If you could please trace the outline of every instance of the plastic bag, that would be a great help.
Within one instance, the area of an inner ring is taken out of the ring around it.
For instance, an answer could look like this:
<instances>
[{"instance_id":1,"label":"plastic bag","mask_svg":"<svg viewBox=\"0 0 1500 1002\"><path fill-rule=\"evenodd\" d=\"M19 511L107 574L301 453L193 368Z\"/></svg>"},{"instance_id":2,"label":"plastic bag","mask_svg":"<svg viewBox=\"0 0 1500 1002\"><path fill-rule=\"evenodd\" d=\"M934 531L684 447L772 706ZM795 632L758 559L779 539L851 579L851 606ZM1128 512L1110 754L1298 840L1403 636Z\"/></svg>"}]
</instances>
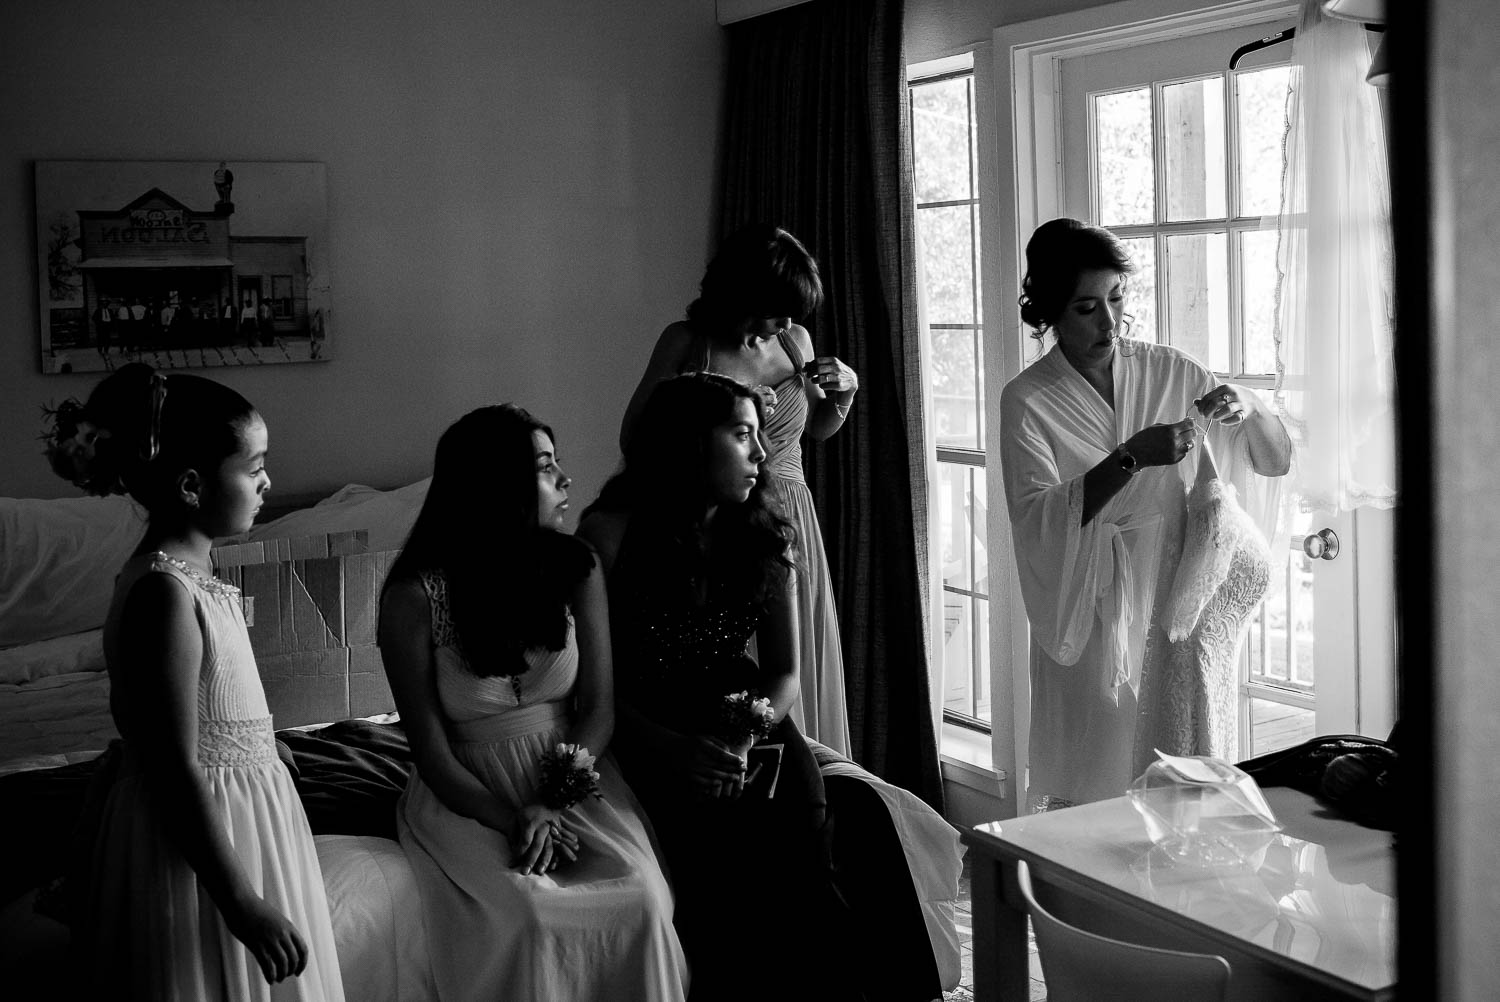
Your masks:
<instances>
[{"instance_id":1,"label":"plastic bag","mask_svg":"<svg viewBox=\"0 0 1500 1002\"><path fill-rule=\"evenodd\" d=\"M1254 779L1239 768L1220 759L1204 756L1173 756L1157 751L1158 758L1126 791L1128 798L1144 819L1150 840L1178 859L1208 865L1255 862L1281 828Z\"/></svg>"}]
</instances>

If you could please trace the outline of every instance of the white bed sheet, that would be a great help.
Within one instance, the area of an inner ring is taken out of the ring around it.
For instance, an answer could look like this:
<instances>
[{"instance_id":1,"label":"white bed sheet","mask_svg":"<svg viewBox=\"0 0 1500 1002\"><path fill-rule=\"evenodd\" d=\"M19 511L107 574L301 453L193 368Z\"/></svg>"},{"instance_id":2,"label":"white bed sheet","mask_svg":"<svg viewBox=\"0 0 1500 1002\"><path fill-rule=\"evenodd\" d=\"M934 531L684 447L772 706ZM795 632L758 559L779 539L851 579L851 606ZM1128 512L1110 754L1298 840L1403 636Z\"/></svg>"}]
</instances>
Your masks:
<instances>
[{"instance_id":1,"label":"white bed sheet","mask_svg":"<svg viewBox=\"0 0 1500 1002\"><path fill-rule=\"evenodd\" d=\"M436 997L432 977L416 878L398 842L373 836L321 835L315 838L333 925L346 999L374 1002L418 1002Z\"/></svg>"}]
</instances>

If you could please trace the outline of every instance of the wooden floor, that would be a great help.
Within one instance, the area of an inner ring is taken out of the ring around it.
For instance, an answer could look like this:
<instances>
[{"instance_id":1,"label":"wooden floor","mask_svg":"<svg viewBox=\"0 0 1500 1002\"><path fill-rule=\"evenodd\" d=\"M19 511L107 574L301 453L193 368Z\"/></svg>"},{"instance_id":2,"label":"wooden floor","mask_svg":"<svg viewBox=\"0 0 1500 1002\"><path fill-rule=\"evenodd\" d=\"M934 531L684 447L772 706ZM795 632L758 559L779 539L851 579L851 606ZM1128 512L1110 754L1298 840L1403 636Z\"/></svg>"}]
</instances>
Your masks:
<instances>
[{"instance_id":1,"label":"wooden floor","mask_svg":"<svg viewBox=\"0 0 1500 1002\"><path fill-rule=\"evenodd\" d=\"M959 894L955 910L955 915L961 950L961 972L959 986L954 990L944 993L942 1002L973 1002L972 926L970 868L966 857L960 879ZM1034 936L1028 936L1028 958L1030 982L1030 1002L1046 1002L1046 991Z\"/></svg>"}]
</instances>

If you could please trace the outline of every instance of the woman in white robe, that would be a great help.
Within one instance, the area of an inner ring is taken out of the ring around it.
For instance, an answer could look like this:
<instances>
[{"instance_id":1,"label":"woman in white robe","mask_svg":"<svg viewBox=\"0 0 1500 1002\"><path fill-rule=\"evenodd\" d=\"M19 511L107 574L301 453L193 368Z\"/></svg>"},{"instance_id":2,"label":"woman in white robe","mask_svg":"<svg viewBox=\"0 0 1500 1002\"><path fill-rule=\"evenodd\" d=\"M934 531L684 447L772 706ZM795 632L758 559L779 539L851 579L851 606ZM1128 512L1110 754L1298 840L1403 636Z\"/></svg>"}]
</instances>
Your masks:
<instances>
[{"instance_id":1,"label":"woman in white robe","mask_svg":"<svg viewBox=\"0 0 1500 1002\"><path fill-rule=\"evenodd\" d=\"M1032 650L1028 808L1042 810L1119 796L1133 777L1139 683L1165 638L1157 621L1181 553L1187 489L1197 472L1195 447L1205 431L1222 479L1239 485L1244 508L1264 527L1273 526L1278 498L1275 480L1290 467L1291 443L1279 420L1251 389L1218 382L1207 368L1176 348L1122 339L1125 285L1134 267L1114 234L1072 219L1055 219L1038 228L1028 243L1021 315L1037 336L1056 335L1052 348L1004 387L1001 399L1002 472Z\"/></svg>"}]
</instances>

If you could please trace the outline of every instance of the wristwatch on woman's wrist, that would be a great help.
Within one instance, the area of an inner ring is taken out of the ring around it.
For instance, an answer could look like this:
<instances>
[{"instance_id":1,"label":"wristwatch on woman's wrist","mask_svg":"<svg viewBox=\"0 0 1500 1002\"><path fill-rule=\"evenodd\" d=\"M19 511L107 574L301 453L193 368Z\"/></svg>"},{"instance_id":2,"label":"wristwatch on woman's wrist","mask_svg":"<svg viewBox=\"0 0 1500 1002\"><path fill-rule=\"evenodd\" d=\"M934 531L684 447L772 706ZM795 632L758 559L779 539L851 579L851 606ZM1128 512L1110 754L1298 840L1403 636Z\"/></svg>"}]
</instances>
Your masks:
<instances>
[{"instance_id":1,"label":"wristwatch on woman's wrist","mask_svg":"<svg viewBox=\"0 0 1500 1002\"><path fill-rule=\"evenodd\" d=\"M1122 443L1116 449L1118 466L1129 476L1133 476L1140 468L1138 460L1129 451L1126 445Z\"/></svg>"}]
</instances>

